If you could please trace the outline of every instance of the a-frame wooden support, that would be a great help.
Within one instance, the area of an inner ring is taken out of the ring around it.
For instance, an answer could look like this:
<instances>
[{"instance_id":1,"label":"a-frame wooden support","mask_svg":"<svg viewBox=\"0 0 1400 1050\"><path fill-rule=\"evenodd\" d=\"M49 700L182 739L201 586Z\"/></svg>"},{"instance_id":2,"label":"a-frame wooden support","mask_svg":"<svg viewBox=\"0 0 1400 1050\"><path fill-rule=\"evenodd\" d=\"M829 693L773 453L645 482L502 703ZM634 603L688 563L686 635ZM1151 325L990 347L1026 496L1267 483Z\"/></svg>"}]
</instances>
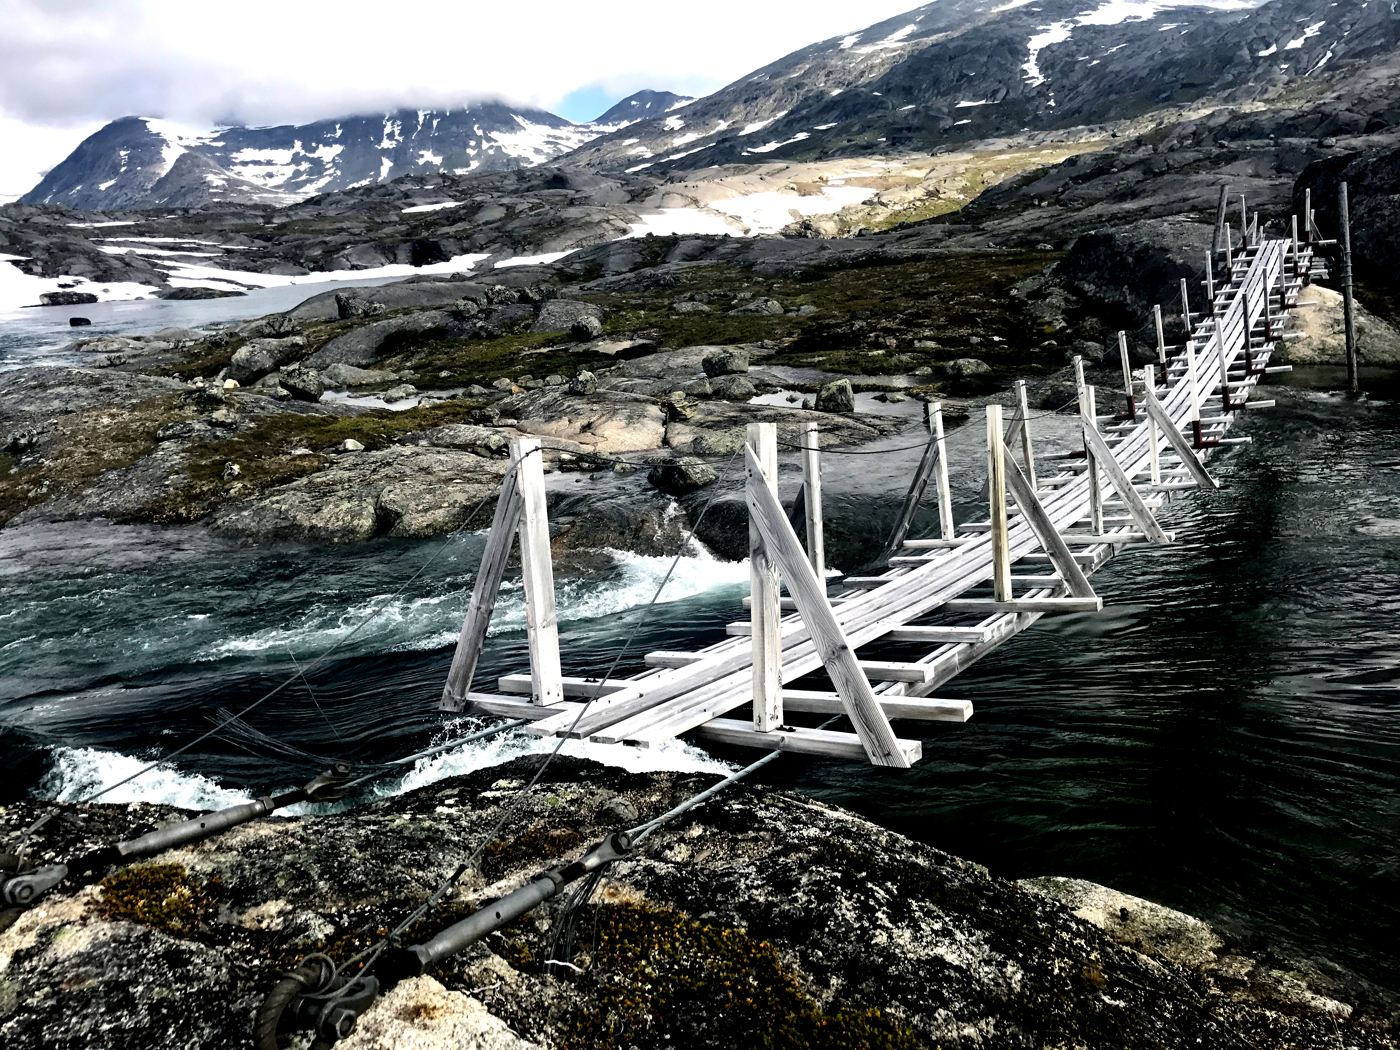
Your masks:
<instances>
[{"instance_id":1,"label":"a-frame wooden support","mask_svg":"<svg viewBox=\"0 0 1400 1050\"><path fill-rule=\"evenodd\" d=\"M1219 489L1219 484L1205 469L1191 443L1181 432L1158 400L1152 387L1148 384L1145 395L1145 406L1149 416L1163 432L1185 466L1199 485L1211 489Z\"/></svg>"},{"instance_id":2,"label":"a-frame wooden support","mask_svg":"<svg viewBox=\"0 0 1400 1050\"><path fill-rule=\"evenodd\" d=\"M823 586L819 582L780 503L767 484L753 482L745 489L751 518L771 558L777 562L847 715L872 764L906 769L920 757L917 744L897 738L832 609ZM745 456L750 478L764 477L764 467L750 444L745 446ZM756 666L761 662L760 640L755 637L753 660Z\"/></svg>"},{"instance_id":3,"label":"a-frame wooden support","mask_svg":"<svg viewBox=\"0 0 1400 1050\"><path fill-rule=\"evenodd\" d=\"M458 713L468 708L470 690L514 538L519 534L531 665L531 691L534 704L555 705L564 698L540 444L537 439L518 439L510 443L510 470L505 477L468 609L438 709Z\"/></svg>"},{"instance_id":4,"label":"a-frame wooden support","mask_svg":"<svg viewBox=\"0 0 1400 1050\"><path fill-rule=\"evenodd\" d=\"M1171 539L1161 527L1098 430L1087 420L1082 423L1085 446L1089 449L1119 495L1135 522L1149 541L1157 543L1170 543Z\"/></svg>"},{"instance_id":5,"label":"a-frame wooden support","mask_svg":"<svg viewBox=\"0 0 1400 1050\"><path fill-rule=\"evenodd\" d=\"M916 511L923 497L930 479L936 481L941 535L944 540L952 540L954 533L951 499L941 407L941 401L925 405L929 437L887 546L890 552L898 551L903 546Z\"/></svg>"}]
</instances>

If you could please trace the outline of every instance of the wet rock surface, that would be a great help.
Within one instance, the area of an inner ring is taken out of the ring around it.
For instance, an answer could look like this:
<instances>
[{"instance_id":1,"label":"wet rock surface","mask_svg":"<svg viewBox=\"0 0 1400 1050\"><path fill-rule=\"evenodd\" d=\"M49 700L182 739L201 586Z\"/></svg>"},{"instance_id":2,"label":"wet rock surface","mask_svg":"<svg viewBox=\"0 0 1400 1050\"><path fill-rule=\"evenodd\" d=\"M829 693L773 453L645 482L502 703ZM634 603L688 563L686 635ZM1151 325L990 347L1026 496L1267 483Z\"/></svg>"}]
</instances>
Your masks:
<instances>
[{"instance_id":1,"label":"wet rock surface","mask_svg":"<svg viewBox=\"0 0 1400 1050\"><path fill-rule=\"evenodd\" d=\"M1386 996L1335 968L1215 939L1202 963L1181 964L1144 938L1136 946L1078 915L1068 904L820 802L752 783L733 787L611 868L601 890L581 912L569 980L543 973L560 897L417 979L404 983L366 1012L348 1046L633 1047L693 1046L950 1047L1392 1047ZM84 887L64 886L0 934L0 1036L8 1047L248 1046L252 1014L278 973L312 950L348 958L419 904L494 823L537 766L532 756L331 817L260 820L200 844L162 854ZM715 776L628 773L561 757L522 803L498 842L409 937L419 943L467 913L634 819L647 819L714 782ZM34 859L42 863L181 818L168 806L68 805L34 840ZM10 850L44 804L24 801L0 809L0 851ZM1076 884L1113 904L1113 890Z\"/></svg>"}]
</instances>

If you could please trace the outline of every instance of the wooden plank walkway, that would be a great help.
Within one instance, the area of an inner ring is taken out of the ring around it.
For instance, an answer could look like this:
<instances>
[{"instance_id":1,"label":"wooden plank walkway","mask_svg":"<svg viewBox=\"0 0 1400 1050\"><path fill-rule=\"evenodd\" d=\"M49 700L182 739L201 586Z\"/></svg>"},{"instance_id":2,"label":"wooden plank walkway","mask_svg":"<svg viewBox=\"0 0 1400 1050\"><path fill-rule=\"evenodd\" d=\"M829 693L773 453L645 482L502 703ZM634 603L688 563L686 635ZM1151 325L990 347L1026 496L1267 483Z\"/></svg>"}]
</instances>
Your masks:
<instances>
[{"instance_id":1,"label":"wooden plank walkway","mask_svg":"<svg viewBox=\"0 0 1400 1050\"><path fill-rule=\"evenodd\" d=\"M942 539L905 541L912 505L899 518L897 551L879 576L847 579L839 593L827 599L822 554L817 452L801 453L809 484L806 554L777 503L772 484L775 450L765 424L754 427L747 456L755 591L750 620L729 624L729 638L696 651L647 653L648 671L603 683L559 676L551 580L535 580L542 595L531 621L531 654L542 654L543 666L500 679L498 694L471 692L458 664L474 664L491 596L477 594L442 707L532 719L527 732L651 746L683 734L720 743L849 757L902 768L922 757L921 743L895 736L888 720L965 721L973 712L968 701L932 698L936 689L1046 614L1101 609L1087 577L1127 544L1169 541L1154 515L1178 491L1213 484L1203 465L1217 447L1247 439L1227 436L1237 412L1269 405L1247 399L1269 365L1302 287L1314 274L1313 244L1253 234L1208 262L1206 288L1182 308L1191 332L1184 346L1165 347L1157 318L1159 363L1134 380L1122 344L1126 390L1097 392L1103 403L1124 404L1122 414L1098 415L1095 389L1081 384L1080 404L1085 451L1037 477L1023 390L1006 435L998 405L988 412L989 517L952 527L941 417L931 417L929 447L910 491L915 504L932 476L937 480ZM493 525L490 569L478 578L495 581L516 530L531 576L538 578L549 554L538 505L527 490L535 475L521 471L521 494ZM786 712L847 715L856 732L808 729L784 724ZM833 688L792 689L788 684L823 670ZM777 598L775 568L793 596ZM860 653L878 642L883 652L877 660ZM521 442L515 461L528 457L530 442ZM893 646L904 647L908 658L888 658Z\"/></svg>"}]
</instances>

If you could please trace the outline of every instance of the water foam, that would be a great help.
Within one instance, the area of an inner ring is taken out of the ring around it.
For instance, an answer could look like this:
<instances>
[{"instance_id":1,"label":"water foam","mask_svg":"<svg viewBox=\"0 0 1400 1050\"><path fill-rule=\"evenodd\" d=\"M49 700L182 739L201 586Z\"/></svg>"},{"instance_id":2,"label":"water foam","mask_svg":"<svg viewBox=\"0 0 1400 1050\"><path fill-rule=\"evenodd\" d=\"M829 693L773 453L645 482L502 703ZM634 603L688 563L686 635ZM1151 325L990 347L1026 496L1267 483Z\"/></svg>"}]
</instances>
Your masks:
<instances>
[{"instance_id":1,"label":"water foam","mask_svg":"<svg viewBox=\"0 0 1400 1050\"><path fill-rule=\"evenodd\" d=\"M115 752L88 748L58 747L52 752L52 767L36 790L36 794L59 801L77 801L120 781L148 765L150 760ZM254 797L248 793L226 788L200 774L182 772L167 766L158 766L102 796L103 803L150 802L198 810L215 809L252 801Z\"/></svg>"},{"instance_id":2,"label":"water foam","mask_svg":"<svg viewBox=\"0 0 1400 1050\"><path fill-rule=\"evenodd\" d=\"M378 595L336 610L322 603L309 608L295 624L274 626L243 636L221 640L195 655L201 662L228 657L289 650L299 656L320 654L371 614L379 613L359 634L357 648L363 651L428 651L456 643L475 578L473 574L445 580L447 589L435 595L395 598L386 602L387 595ZM644 555L609 549L615 567L612 578L567 577L556 580L556 604L560 624L612 616L648 604L671 566L673 557ZM656 603L674 602L720 588L744 586L748 580L748 562L723 562L696 543L693 554L680 558ZM525 629L525 601L520 580L503 581L488 633L493 636Z\"/></svg>"},{"instance_id":3,"label":"water foam","mask_svg":"<svg viewBox=\"0 0 1400 1050\"><path fill-rule=\"evenodd\" d=\"M558 744L557 739L534 737L517 729L494 737L420 760L398 780L387 779L375 788L378 797L388 797L426 786L444 779L503 764L521 756L551 753ZM700 748L680 740L672 740L653 748L639 748L621 744L607 745L572 739L564 743L560 754L589 759L635 773L668 771L688 773L728 773L737 767L711 756ZM444 739L473 729L474 722L465 720L449 723Z\"/></svg>"}]
</instances>

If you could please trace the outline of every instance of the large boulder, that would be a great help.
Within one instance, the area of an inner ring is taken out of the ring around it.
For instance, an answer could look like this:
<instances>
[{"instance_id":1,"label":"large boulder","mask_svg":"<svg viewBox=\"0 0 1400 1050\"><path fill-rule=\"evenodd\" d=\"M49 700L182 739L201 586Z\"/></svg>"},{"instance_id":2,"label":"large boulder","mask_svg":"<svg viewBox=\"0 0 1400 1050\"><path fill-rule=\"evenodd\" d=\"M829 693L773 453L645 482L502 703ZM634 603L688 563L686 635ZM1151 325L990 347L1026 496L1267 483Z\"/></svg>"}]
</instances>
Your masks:
<instances>
[{"instance_id":1,"label":"large boulder","mask_svg":"<svg viewBox=\"0 0 1400 1050\"><path fill-rule=\"evenodd\" d=\"M758 297L727 312L731 316L776 316L784 314L785 310L781 303L769 297Z\"/></svg>"},{"instance_id":2,"label":"large boulder","mask_svg":"<svg viewBox=\"0 0 1400 1050\"><path fill-rule=\"evenodd\" d=\"M67 291L54 291L56 292L42 293L39 298L42 306L68 306L94 304L98 302L97 294L90 293Z\"/></svg>"},{"instance_id":3,"label":"large boulder","mask_svg":"<svg viewBox=\"0 0 1400 1050\"><path fill-rule=\"evenodd\" d=\"M435 447L464 449L480 455L505 455L509 448L509 442L499 431L488 427L465 424L446 424L407 438L406 442L431 445Z\"/></svg>"},{"instance_id":4,"label":"large boulder","mask_svg":"<svg viewBox=\"0 0 1400 1050\"><path fill-rule=\"evenodd\" d=\"M819 389L816 400L816 409L821 412L838 413L849 413L854 411L854 392L848 379L845 378L823 384Z\"/></svg>"},{"instance_id":5,"label":"large boulder","mask_svg":"<svg viewBox=\"0 0 1400 1050\"><path fill-rule=\"evenodd\" d=\"M278 379L279 385L299 401L318 402L326 388L326 383L320 373L303 366L292 366L281 370Z\"/></svg>"},{"instance_id":6,"label":"large boulder","mask_svg":"<svg viewBox=\"0 0 1400 1050\"><path fill-rule=\"evenodd\" d=\"M1346 351L1343 300L1341 293L1314 284L1304 290L1304 300L1316 303L1315 307L1300 309L1293 314L1290 327L1305 334L1303 339L1284 341L1274 359L1277 363L1342 365L1346 364ZM1354 302L1358 359L1362 364L1400 366L1400 331L1368 311L1358 302Z\"/></svg>"},{"instance_id":7,"label":"large boulder","mask_svg":"<svg viewBox=\"0 0 1400 1050\"><path fill-rule=\"evenodd\" d=\"M353 293L336 293L334 298L338 319L360 319L379 315L385 312L384 304L360 296Z\"/></svg>"},{"instance_id":8,"label":"large boulder","mask_svg":"<svg viewBox=\"0 0 1400 1050\"><path fill-rule=\"evenodd\" d=\"M585 317L600 322L603 315L602 309L594 304L564 299L553 299L544 303L540 308L531 328L532 332L568 331Z\"/></svg>"},{"instance_id":9,"label":"large boulder","mask_svg":"<svg viewBox=\"0 0 1400 1050\"><path fill-rule=\"evenodd\" d=\"M228 371L229 377L243 384L261 377L289 362L294 361L306 351L307 341L299 335L282 339L252 339L233 354Z\"/></svg>"},{"instance_id":10,"label":"large boulder","mask_svg":"<svg viewBox=\"0 0 1400 1050\"><path fill-rule=\"evenodd\" d=\"M515 429L532 436L562 438L599 453L610 454L651 450L661 447L665 436L665 413L653 399L612 391L598 391L592 395L571 395L560 388L544 387L503 399L497 405L501 416L516 419Z\"/></svg>"},{"instance_id":11,"label":"large boulder","mask_svg":"<svg viewBox=\"0 0 1400 1050\"><path fill-rule=\"evenodd\" d=\"M992 370L986 362L977 358L960 358L947 362L943 367L944 371L949 377L962 378L989 374ZM1112 352L1117 353L1116 349Z\"/></svg>"},{"instance_id":12,"label":"large boulder","mask_svg":"<svg viewBox=\"0 0 1400 1050\"><path fill-rule=\"evenodd\" d=\"M722 347L704 356L700 362L706 376L712 377L749 372L749 357L746 351L738 347Z\"/></svg>"},{"instance_id":13,"label":"large boulder","mask_svg":"<svg viewBox=\"0 0 1400 1050\"><path fill-rule=\"evenodd\" d=\"M452 317L446 310L429 310L401 317L392 318L363 325L329 341L304 361L309 367L320 369L336 364L363 366L371 364L380 356L391 351L397 345L415 339L424 340L437 336L445 336Z\"/></svg>"},{"instance_id":14,"label":"large boulder","mask_svg":"<svg viewBox=\"0 0 1400 1050\"><path fill-rule=\"evenodd\" d=\"M684 495L715 482L718 477L717 472L702 460L692 457L683 457L677 460L668 461L655 465L648 474L648 482L658 489L671 495Z\"/></svg>"},{"instance_id":15,"label":"large boulder","mask_svg":"<svg viewBox=\"0 0 1400 1050\"><path fill-rule=\"evenodd\" d=\"M396 374L387 370L365 369L351 365L338 363L328 366L319 373L329 389L343 390L356 387L386 386L392 384L397 378Z\"/></svg>"},{"instance_id":16,"label":"large boulder","mask_svg":"<svg viewBox=\"0 0 1400 1050\"><path fill-rule=\"evenodd\" d=\"M388 310L430 307L441 308L452 306L467 297L482 306L487 302L488 285L462 280L445 280L438 278L411 278L404 281L355 289L347 294L383 305ZM340 311L335 297L348 293L329 291L311 297L289 311L287 315L292 321L330 321L338 318Z\"/></svg>"}]
</instances>

